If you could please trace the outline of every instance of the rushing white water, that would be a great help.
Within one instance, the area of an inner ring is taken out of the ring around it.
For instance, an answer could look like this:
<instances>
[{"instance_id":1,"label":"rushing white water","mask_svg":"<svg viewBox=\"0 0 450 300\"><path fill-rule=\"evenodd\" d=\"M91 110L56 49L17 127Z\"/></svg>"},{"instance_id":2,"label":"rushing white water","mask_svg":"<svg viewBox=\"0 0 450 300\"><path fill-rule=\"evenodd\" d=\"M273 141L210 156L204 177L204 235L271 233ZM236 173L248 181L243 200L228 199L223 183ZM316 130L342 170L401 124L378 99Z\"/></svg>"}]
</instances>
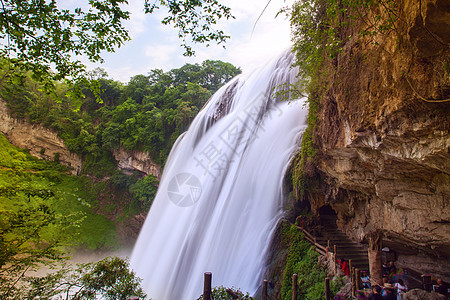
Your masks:
<instances>
[{"instance_id":1,"label":"rushing white water","mask_svg":"<svg viewBox=\"0 0 450 300\"><path fill-rule=\"evenodd\" d=\"M285 83L289 84L295 82L296 70L290 67L293 57L290 51L247 76L238 76L216 93L199 113L188 130L175 144L167 161L158 192L131 256L131 266L143 280L143 287L151 298L157 300L184 300L197 299L202 293L204 272L213 272L213 286L237 287L246 292L254 293L261 282L268 248L274 228L282 213L282 181L292 155L298 148L298 140L305 127L306 111L302 100L287 102L274 99L273 90Z\"/></svg>"}]
</instances>

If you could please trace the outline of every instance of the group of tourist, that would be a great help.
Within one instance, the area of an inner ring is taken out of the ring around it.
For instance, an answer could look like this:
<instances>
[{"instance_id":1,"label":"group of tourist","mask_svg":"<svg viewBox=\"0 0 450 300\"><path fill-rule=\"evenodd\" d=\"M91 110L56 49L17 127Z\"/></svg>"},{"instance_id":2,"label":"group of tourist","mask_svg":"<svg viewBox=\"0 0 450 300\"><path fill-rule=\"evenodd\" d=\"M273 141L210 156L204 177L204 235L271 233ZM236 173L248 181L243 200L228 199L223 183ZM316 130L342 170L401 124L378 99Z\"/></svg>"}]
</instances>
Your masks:
<instances>
[{"instance_id":1,"label":"group of tourist","mask_svg":"<svg viewBox=\"0 0 450 300\"><path fill-rule=\"evenodd\" d=\"M398 280L394 285L391 283L387 282L383 284L383 287L379 286L380 285L375 285L372 287L372 291L369 295L369 300L401 300L402 298L402 294L407 292L408 290L407 286L406 285L403 281L402 279L398 279Z\"/></svg>"},{"instance_id":2,"label":"group of tourist","mask_svg":"<svg viewBox=\"0 0 450 300\"><path fill-rule=\"evenodd\" d=\"M369 300L402 300L402 294L407 292L408 288L402 279L398 278L394 284L392 280L393 276L387 276L383 277L383 286L377 285L372 285L369 278L367 271L363 271L361 277L363 289L368 289L372 286L372 291L369 295Z\"/></svg>"},{"instance_id":3,"label":"group of tourist","mask_svg":"<svg viewBox=\"0 0 450 300\"><path fill-rule=\"evenodd\" d=\"M361 277L362 287L364 291L371 290L371 292L368 296L368 300L402 300L402 294L407 293L408 288L399 274L397 269L393 261L390 261L388 265L383 265L383 282L381 285L372 283L367 271L361 271ZM434 289L435 292L448 297L448 287L441 278L436 280L437 284ZM345 275L348 275L348 266L345 260L341 258L341 268Z\"/></svg>"},{"instance_id":4,"label":"group of tourist","mask_svg":"<svg viewBox=\"0 0 450 300\"><path fill-rule=\"evenodd\" d=\"M408 288L404 283L402 279L398 279L398 282L394 284L387 282L383 284L383 289L380 285L375 285L372 287L372 291L369 295L368 300L402 300L402 294L407 292ZM434 289L435 292L442 295L447 299L448 297L448 287L440 277L436 282L437 284Z\"/></svg>"}]
</instances>

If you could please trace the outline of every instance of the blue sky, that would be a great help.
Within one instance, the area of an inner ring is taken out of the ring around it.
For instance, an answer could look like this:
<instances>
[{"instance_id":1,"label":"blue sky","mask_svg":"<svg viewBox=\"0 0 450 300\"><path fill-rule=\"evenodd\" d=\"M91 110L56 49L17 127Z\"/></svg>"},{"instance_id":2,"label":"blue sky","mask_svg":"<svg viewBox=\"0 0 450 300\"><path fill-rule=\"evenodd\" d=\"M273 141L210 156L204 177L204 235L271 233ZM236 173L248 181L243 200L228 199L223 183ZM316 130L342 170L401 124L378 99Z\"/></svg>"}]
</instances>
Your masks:
<instances>
[{"instance_id":1,"label":"blue sky","mask_svg":"<svg viewBox=\"0 0 450 300\"><path fill-rule=\"evenodd\" d=\"M125 23L132 39L114 53L107 53L103 55L105 63L95 65L85 62L89 69L100 67L106 70L110 77L125 83L129 81L130 77L139 74L147 74L150 70L158 68L167 71L173 68L178 68L187 63L200 63L207 59L220 60L231 63L242 68L245 73L263 64L268 60L291 45L289 23L285 16L280 14L276 19L275 17L280 8L291 4L293 0L272 0L257 24L252 35L252 30L258 17L268 2L264 0L222 0L221 3L231 7L232 13L237 19L223 21L218 26L232 37L226 44L226 50L219 46L206 47L202 45L195 46L196 56L188 58L183 56L176 30L169 26L163 25L159 22L165 17L164 10L151 15L143 13L144 0L129 0L129 6L125 8L131 12L131 19ZM80 6L79 0L63 0L65 6Z\"/></svg>"}]
</instances>

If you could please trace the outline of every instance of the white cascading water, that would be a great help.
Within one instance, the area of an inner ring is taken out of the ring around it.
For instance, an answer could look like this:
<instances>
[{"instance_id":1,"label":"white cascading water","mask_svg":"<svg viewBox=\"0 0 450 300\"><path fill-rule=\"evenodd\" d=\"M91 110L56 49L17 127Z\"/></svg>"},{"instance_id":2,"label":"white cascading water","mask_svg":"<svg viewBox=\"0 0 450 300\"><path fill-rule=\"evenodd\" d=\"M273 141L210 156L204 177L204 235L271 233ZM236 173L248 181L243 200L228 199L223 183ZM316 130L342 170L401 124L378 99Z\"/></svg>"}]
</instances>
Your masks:
<instances>
[{"instance_id":1,"label":"white cascading water","mask_svg":"<svg viewBox=\"0 0 450 300\"><path fill-rule=\"evenodd\" d=\"M194 120L189 129L175 144L167 161L157 194L135 246L131 258L131 266L143 280L142 284L149 297L155 300L186 300L197 299L202 293L204 272L212 272L213 286L235 287L251 294L255 293L261 283L272 233L282 213L283 194L282 185L284 174L294 153L298 150L299 137L304 130L307 110L304 106L303 100L279 101L274 97L274 91L286 84L295 83L297 70L291 67L293 56L288 50L282 56L250 74L238 76L214 94Z\"/></svg>"}]
</instances>

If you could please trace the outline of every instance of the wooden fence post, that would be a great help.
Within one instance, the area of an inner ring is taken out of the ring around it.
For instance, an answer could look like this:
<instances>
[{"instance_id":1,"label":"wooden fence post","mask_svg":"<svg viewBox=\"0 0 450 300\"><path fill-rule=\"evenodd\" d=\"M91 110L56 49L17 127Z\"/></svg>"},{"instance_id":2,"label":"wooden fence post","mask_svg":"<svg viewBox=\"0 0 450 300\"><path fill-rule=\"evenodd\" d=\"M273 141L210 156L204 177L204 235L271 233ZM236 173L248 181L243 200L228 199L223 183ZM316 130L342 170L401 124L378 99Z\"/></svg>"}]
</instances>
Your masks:
<instances>
[{"instance_id":1,"label":"wooden fence post","mask_svg":"<svg viewBox=\"0 0 450 300\"><path fill-rule=\"evenodd\" d=\"M348 265L350 274L350 277L352 280L353 276L353 272L352 263L352 259L349 259Z\"/></svg>"},{"instance_id":2,"label":"wooden fence post","mask_svg":"<svg viewBox=\"0 0 450 300\"><path fill-rule=\"evenodd\" d=\"M334 264L335 268L334 272L335 270L335 275L337 275L337 247L338 246L334 245Z\"/></svg>"},{"instance_id":3,"label":"wooden fence post","mask_svg":"<svg viewBox=\"0 0 450 300\"><path fill-rule=\"evenodd\" d=\"M421 274L423 286L424 291L431 292L432 288L431 275L427 274L423 274L422 276Z\"/></svg>"},{"instance_id":4,"label":"wooden fence post","mask_svg":"<svg viewBox=\"0 0 450 300\"><path fill-rule=\"evenodd\" d=\"M205 272L204 275L204 287L203 296L203 300L212 300L212 290L211 286L212 282L212 273L208 272Z\"/></svg>"},{"instance_id":5,"label":"wooden fence post","mask_svg":"<svg viewBox=\"0 0 450 300\"><path fill-rule=\"evenodd\" d=\"M293 274L292 281L293 282L292 287L292 300L297 300L298 298L298 276L297 274Z\"/></svg>"},{"instance_id":6,"label":"wooden fence post","mask_svg":"<svg viewBox=\"0 0 450 300\"><path fill-rule=\"evenodd\" d=\"M361 290L362 287L361 280L360 270L357 267L355 270L356 289L357 290Z\"/></svg>"},{"instance_id":7,"label":"wooden fence post","mask_svg":"<svg viewBox=\"0 0 450 300\"><path fill-rule=\"evenodd\" d=\"M352 296L355 297L356 293L356 274L354 266L351 270L352 292Z\"/></svg>"},{"instance_id":8,"label":"wooden fence post","mask_svg":"<svg viewBox=\"0 0 450 300\"><path fill-rule=\"evenodd\" d=\"M349 259L349 263L348 261L349 267L349 272L350 278L352 285L352 294L354 297L354 277L352 263L352 259Z\"/></svg>"},{"instance_id":9,"label":"wooden fence post","mask_svg":"<svg viewBox=\"0 0 450 300\"><path fill-rule=\"evenodd\" d=\"M330 287L329 278L325 278L325 292L326 300L330 300L331 298L331 294Z\"/></svg>"},{"instance_id":10,"label":"wooden fence post","mask_svg":"<svg viewBox=\"0 0 450 300\"><path fill-rule=\"evenodd\" d=\"M262 300L268 300L268 292L267 288L268 286L268 282L267 280L263 280L262 291Z\"/></svg>"},{"instance_id":11,"label":"wooden fence post","mask_svg":"<svg viewBox=\"0 0 450 300\"><path fill-rule=\"evenodd\" d=\"M328 262L329 260L330 245L330 241L328 240L327 240L326 253L326 258Z\"/></svg>"}]
</instances>

